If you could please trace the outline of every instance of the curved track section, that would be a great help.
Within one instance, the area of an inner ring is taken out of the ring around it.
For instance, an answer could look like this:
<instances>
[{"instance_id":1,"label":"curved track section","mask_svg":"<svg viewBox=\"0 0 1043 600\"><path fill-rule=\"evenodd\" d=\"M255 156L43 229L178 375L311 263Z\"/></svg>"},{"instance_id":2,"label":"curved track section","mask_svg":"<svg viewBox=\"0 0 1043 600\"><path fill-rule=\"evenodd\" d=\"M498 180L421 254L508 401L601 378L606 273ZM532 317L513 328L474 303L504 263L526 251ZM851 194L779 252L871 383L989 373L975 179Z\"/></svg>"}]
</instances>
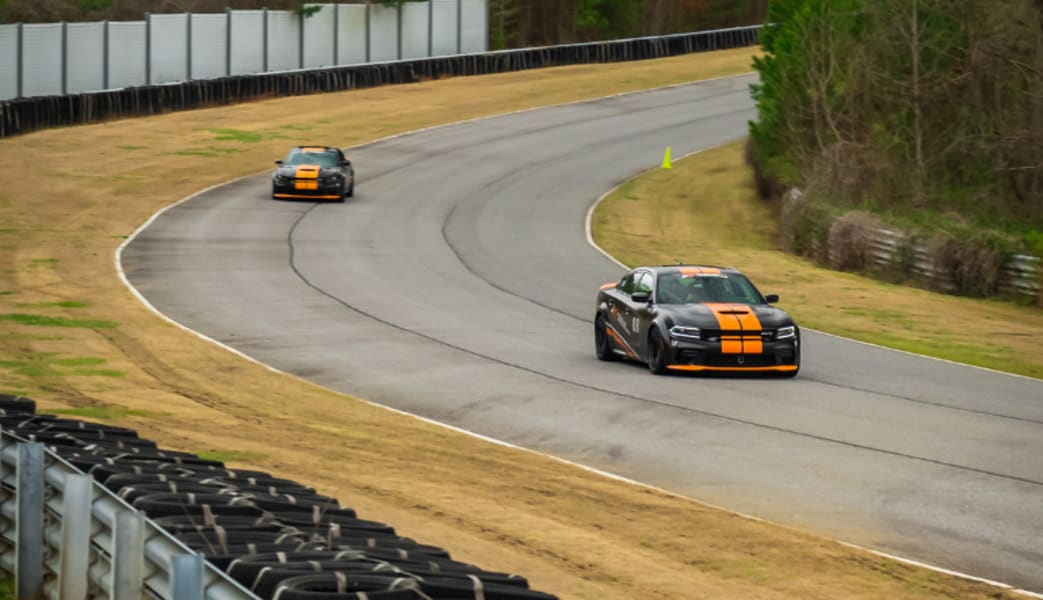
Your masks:
<instances>
[{"instance_id":1,"label":"curved track section","mask_svg":"<svg viewBox=\"0 0 1043 600\"><path fill-rule=\"evenodd\" d=\"M594 198L636 172L657 165L667 144L679 155L741 137L754 113L745 76L526 112L424 131L357 148L351 153L360 175L356 198L342 205L270 201L267 175L255 176L212 190L165 212L123 251L123 265L131 283L167 316L262 361L344 392L734 509L972 574L1043 591L1043 382L944 363L814 333L806 335L804 369L795 381L650 376L641 366L599 363L593 358L591 324L596 286L617 279L621 270L584 241L584 215Z\"/></svg>"}]
</instances>

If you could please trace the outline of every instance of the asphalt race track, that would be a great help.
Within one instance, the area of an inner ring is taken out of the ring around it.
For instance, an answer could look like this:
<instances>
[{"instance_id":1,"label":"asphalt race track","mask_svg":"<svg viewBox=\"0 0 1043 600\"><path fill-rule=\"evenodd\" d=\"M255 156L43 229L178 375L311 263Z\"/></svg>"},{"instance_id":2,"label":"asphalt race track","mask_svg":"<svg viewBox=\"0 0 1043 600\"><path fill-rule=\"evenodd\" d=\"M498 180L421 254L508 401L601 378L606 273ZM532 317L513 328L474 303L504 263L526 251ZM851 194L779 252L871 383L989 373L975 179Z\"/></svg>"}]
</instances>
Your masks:
<instances>
[{"instance_id":1,"label":"asphalt race track","mask_svg":"<svg viewBox=\"0 0 1043 600\"><path fill-rule=\"evenodd\" d=\"M671 490L721 506L922 561L1043 593L1043 383L895 352L806 331L802 371L795 380L653 376L641 365L600 363L593 357L592 322L597 285L618 279L623 270L586 243L584 217L595 198L625 179L659 163L668 144L676 156L739 138L754 115L746 76L532 111L424 131L353 149L351 155L358 174L356 197L341 205L271 200L269 175L258 175L209 191L166 211L125 249L122 262L130 281L154 306L173 319L277 368L360 397Z\"/></svg>"}]
</instances>

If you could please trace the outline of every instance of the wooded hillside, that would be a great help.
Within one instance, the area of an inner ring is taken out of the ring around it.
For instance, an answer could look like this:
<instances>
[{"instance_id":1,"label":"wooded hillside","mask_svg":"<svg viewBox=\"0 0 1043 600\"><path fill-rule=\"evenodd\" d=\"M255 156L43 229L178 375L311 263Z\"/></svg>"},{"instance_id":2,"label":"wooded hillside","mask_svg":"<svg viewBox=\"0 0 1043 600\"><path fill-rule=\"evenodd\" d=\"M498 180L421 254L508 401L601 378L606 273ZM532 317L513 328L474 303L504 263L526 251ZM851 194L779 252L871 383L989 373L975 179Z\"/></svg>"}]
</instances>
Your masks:
<instances>
[{"instance_id":1,"label":"wooded hillside","mask_svg":"<svg viewBox=\"0 0 1043 600\"><path fill-rule=\"evenodd\" d=\"M1041 0L770 0L768 20L780 24L761 36L767 56L756 62L763 83L754 90L760 116L750 129L762 189L771 193L796 185L805 192L800 207L789 207L790 238L800 253L814 253L830 217L855 208L920 236L938 240L937 246L957 258L975 255L975 262L994 264L1002 253L1043 251L1043 123L1043 4ZM967 281L977 278L987 293L992 272L972 269Z\"/></svg>"}]
</instances>

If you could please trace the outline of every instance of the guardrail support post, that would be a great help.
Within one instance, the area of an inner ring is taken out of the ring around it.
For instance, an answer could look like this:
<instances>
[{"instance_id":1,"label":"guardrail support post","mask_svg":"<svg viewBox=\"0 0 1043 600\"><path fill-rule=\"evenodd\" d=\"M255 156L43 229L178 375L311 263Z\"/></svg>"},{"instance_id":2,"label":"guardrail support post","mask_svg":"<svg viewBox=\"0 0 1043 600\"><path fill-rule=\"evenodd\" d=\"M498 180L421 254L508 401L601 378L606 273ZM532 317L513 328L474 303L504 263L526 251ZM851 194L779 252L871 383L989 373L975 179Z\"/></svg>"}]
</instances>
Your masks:
<instances>
[{"instance_id":1,"label":"guardrail support post","mask_svg":"<svg viewBox=\"0 0 1043 600\"><path fill-rule=\"evenodd\" d=\"M24 24L19 22L16 26L16 51L17 55L16 60L16 97L19 98L23 97L24 89Z\"/></svg>"},{"instance_id":2,"label":"guardrail support post","mask_svg":"<svg viewBox=\"0 0 1043 600\"><path fill-rule=\"evenodd\" d=\"M397 42L397 60L402 60L402 33L403 11L403 6L402 2L399 2L396 7L397 35L396 34Z\"/></svg>"},{"instance_id":3,"label":"guardrail support post","mask_svg":"<svg viewBox=\"0 0 1043 600\"><path fill-rule=\"evenodd\" d=\"M232 48L232 10L230 6L228 6L225 11L226 15L226 33L225 72L226 76L231 76Z\"/></svg>"},{"instance_id":4,"label":"guardrail support post","mask_svg":"<svg viewBox=\"0 0 1043 600\"><path fill-rule=\"evenodd\" d=\"M17 597L21 600L39 600L42 596L43 574L44 520L44 447L42 443L34 442L18 444L16 527L16 563L15 584Z\"/></svg>"},{"instance_id":5,"label":"guardrail support post","mask_svg":"<svg viewBox=\"0 0 1043 600\"><path fill-rule=\"evenodd\" d=\"M457 54L462 54L462 0L457 0L457 27L456 31L457 35Z\"/></svg>"},{"instance_id":6,"label":"guardrail support post","mask_svg":"<svg viewBox=\"0 0 1043 600\"><path fill-rule=\"evenodd\" d=\"M68 95L68 23L63 21L61 24L61 95Z\"/></svg>"},{"instance_id":7,"label":"guardrail support post","mask_svg":"<svg viewBox=\"0 0 1043 600\"><path fill-rule=\"evenodd\" d=\"M371 4L370 0L366 0L365 25L365 44L366 48L365 55L365 62L367 63L371 62Z\"/></svg>"},{"instance_id":8,"label":"guardrail support post","mask_svg":"<svg viewBox=\"0 0 1043 600\"><path fill-rule=\"evenodd\" d=\"M332 62L333 66L339 66L339 3L337 4L333 4L333 60Z\"/></svg>"},{"instance_id":9,"label":"guardrail support post","mask_svg":"<svg viewBox=\"0 0 1043 600\"><path fill-rule=\"evenodd\" d=\"M88 475L70 475L65 478L62 503L62 545L60 549L60 566L58 571L60 598L88 598L88 578L91 525L92 478Z\"/></svg>"},{"instance_id":10,"label":"guardrail support post","mask_svg":"<svg viewBox=\"0 0 1043 600\"><path fill-rule=\"evenodd\" d=\"M113 537L112 564L112 599L137 598L142 597L144 568L144 530L145 526L144 515L135 511L120 510L116 515Z\"/></svg>"},{"instance_id":11,"label":"guardrail support post","mask_svg":"<svg viewBox=\"0 0 1043 600\"><path fill-rule=\"evenodd\" d=\"M109 22L107 19L103 23L103 82L102 89L109 89L110 71L110 61L109 63L110 49Z\"/></svg>"},{"instance_id":12,"label":"guardrail support post","mask_svg":"<svg viewBox=\"0 0 1043 600\"><path fill-rule=\"evenodd\" d=\"M262 39L263 53L262 64L262 72L269 72L269 19L268 10L266 7L262 9L262 24L263 34Z\"/></svg>"},{"instance_id":13,"label":"guardrail support post","mask_svg":"<svg viewBox=\"0 0 1043 600\"><path fill-rule=\"evenodd\" d=\"M434 27L433 23L434 15L434 0L428 0L428 50L427 54L429 58L433 56L433 43Z\"/></svg>"},{"instance_id":14,"label":"guardrail support post","mask_svg":"<svg viewBox=\"0 0 1043 600\"><path fill-rule=\"evenodd\" d=\"M204 560L202 555L196 554L173 555L172 565L173 569L173 600L204 600Z\"/></svg>"},{"instance_id":15,"label":"guardrail support post","mask_svg":"<svg viewBox=\"0 0 1043 600\"><path fill-rule=\"evenodd\" d=\"M193 69L192 60L192 48L193 50L192 29L193 21L191 12L186 12L186 80L190 81L193 79L192 74Z\"/></svg>"}]
</instances>

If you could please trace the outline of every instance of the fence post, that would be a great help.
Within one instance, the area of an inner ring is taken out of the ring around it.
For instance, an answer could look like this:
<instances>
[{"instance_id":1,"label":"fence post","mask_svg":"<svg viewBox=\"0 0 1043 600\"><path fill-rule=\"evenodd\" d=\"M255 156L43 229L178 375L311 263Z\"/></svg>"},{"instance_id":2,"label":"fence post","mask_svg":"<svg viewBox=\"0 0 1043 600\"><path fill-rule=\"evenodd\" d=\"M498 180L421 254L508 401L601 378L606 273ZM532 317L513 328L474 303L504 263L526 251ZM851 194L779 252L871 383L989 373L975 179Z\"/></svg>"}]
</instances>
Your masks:
<instances>
[{"instance_id":1,"label":"fence post","mask_svg":"<svg viewBox=\"0 0 1043 600\"><path fill-rule=\"evenodd\" d=\"M267 6L262 9L262 26L263 30L262 41L263 49L262 72L269 72L269 16Z\"/></svg>"},{"instance_id":2,"label":"fence post","mask_svg":"<svg viewBox=\"0 0 1043 600\"><path fill-rule=\"evenodd\" d=\"M144 13L145 27L145 85L151 85L151 55L152 21L150 12Z\"/></svg>"},{"instance_id":3,"label":"fence post","mask_svg":"<svg viewBox=\"0 0 1043 600\"><path fill-rule=\"evenodd\" d=\"M434 0L428 0L428 15L429 19L428 28L428 51L427 53L428 57L433 57L433 43L434 27L433 23L434 13Z\"/></svg>"},{"instance_id":4,"label":"fence post","mask_svg":"<svg viewBox=\"0 0 1043 600\"><path fill-rule=\"evenodd\" d=\"M226 76L231 76L232 38L232 10L230 6L225 8L226 16L226 44L225 55Z\"/></svg>"},{"instance_id":5,"label":"fence post","mask_svg":"<svg viewBox=\"0 0 1043 600\"><path fill-rule=\"evenodd\" d=\"M333 8L333 66L339 66L339 3L334 3Z\"/></svg>"},{"instance_id":6,"label":"fence post","mask_svg":"<svg viewBox=\"0 0 1043 600\"><path fill-rule=\"evenodd\" d=\"M298 69L303 69L304 67L305 38L304 31L304 21L305 19L303 10L304 6L302 2L301 6L301 10L298 14Z\"/></svg>"},{"instance_id":7,"label":"fence post","mask_svg":"<svg viewBox=\"0 0 1043 600\"><path fill-rule=\"evenodd\" d=\"M60 549L59 584L59 598L86 598L88 594L88 581L91 523L92 479L90 475L68 475L65 479L62 502L62 545Z\"/></svg>"},{"instance_id":8,"label":"fence post","mask_svg":"<svg viewBox=\"0 0 1043 600\"><path fill-rule=\"evenodd\" d=\"M367 63L371 62L371 4L370 0L366 0L365 29L366 52L365 57L365 62Z\"/></svg>"},{"instance_id":9,"label":"fence post","mask_svg":"<svg viewBox=\"0 0 1043 600\"><path fill-rule=\"evenodd\" d=\"M17 55L16 66L16 97L20 98L23 97L24 87L24 68L23 64L24 58L24 27L23 23L18 23L16 27L16 51Z\"/></svg>"},{"instance_id":10,"label":"fence post","mask_svg":"<svg viewBox=\"0 0 1043 600\"><path fill-rule=\"evenodd\" d=\"M44 525L44 445L38 442L18 444L16 524L15 579L16 597L22 600L39 600L42 596L43 573Z\"/></svg>"},{"instance_id":11,"label":"fence post","mask_svg":"<svg viewBox=\"0 0 1043 600\"><path fill-rule=\"evenodd\" d=\"M204 560L202 555L198 554L173 555L172 566L172 592L173 600L204 600Z\"/></svg>"},{"instance_id":12,"label":"fence post","mask_svg":"<svg viewBox=\"0 0 1043 600\"><path fill-rule=\"evenodd\" d=\"M457 0L457 30L456 28L457 36L457 54L462 54L462 0Z\"/></svg>"},{"instance_id":13,"label":"fence post","mask_svg":"<svg viewBox=\"0 0 1043 600\"><path fill-rule=\"evenodd\" d=\"M106 19L103 23L103 52L104 56L102 61L103 65L103 89L109 89L110 69L109 59L110 53L109 21Z\"/></svg>"},{"instance_id":14,"label":"fence post","mask_svg":"<svg viewBox=\"0 0 1043 600\"><path fill-rule=\"evenodd\" d=\"M61 91L62 95L67 95L68 91L68 31L67 22L61 21Z\"/></svg>"},{"instance_id":15,"label":"fence post","mask_svg":"<svg viewBox=\"0 0 1043 600\"><path fill-rule=\"evenodd\" d=\"M192 58L193 39L192 34L192 13L187 11L186 16L186 80L190 81L193 79L192 72L193 71Z\"/></svg>"},{"instance_id":16,"label":"fence post","mask_svg":"<svg viewBox=\"0 0 1043 600\"><path fill-rule=\"evenodd\" d=\"M138 598L142 596L144 568L144 514L131 510L119 510L115 516L112 543L112 598Z\"/></svg>"},{"instance_id":17,"label":"fence post","mask_svg":"<svg viewBox=\"0 0 1043 600\"><path fill-rule=\"evenodd\" d=\"M396 7L396 16L397 32L396 36L397 40L397 59L402 61L402 37L403 3L399 2Z\"/></svg>"}]
</instances>

